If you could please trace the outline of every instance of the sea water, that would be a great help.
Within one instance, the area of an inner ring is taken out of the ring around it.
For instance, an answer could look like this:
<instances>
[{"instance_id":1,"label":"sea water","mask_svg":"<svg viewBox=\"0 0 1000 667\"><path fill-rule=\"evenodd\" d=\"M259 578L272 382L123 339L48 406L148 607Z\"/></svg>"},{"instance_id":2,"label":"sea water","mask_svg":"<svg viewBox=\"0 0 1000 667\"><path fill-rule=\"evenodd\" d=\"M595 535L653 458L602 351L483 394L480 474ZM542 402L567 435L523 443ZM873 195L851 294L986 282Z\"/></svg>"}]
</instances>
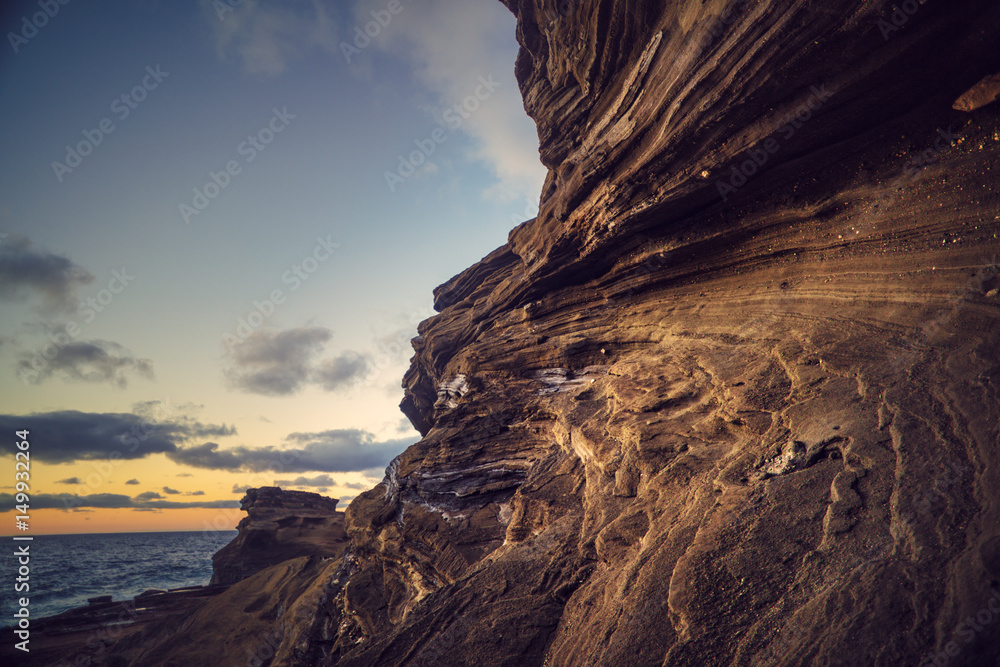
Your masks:
<instances>
[{"instance_id":1,"label":"sea water","mask_svg":"<svg viewBox=\"0 0 1000 667\"><path fill-rule=\"evenodd\" d=\"M111 594L114 600L130 599L149 589L168 589L208 584L212 575L212 555L232 540L238 532L234 531L216 531L51 535L37 535L29 542L0 537L8 553L0 559L0 569L6 590L2 596L3 625L8 625L19 597L29 597L31 618L45 617L88 604L88 598ZM29 592L14 592L17 575L17 557L13 555L15 548L30 544Z\"/></svg>"}]
</instances>

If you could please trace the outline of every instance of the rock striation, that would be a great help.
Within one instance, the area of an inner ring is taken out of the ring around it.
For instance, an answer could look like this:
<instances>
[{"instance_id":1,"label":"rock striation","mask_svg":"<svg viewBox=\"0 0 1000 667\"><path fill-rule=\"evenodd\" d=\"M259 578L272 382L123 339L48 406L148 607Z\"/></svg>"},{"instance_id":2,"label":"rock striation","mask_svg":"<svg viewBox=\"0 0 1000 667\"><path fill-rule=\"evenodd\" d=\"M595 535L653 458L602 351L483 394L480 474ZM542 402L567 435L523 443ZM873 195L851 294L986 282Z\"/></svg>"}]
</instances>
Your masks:
<instances>
[{"instance_id":1,"label":"rock striation","mask_svg":"<svg viewBox=\"0 0 1000 667\"><path fill-rule=\"evenodd\" d=\"M1000 665L1000 114L989 78L1000 70L1000 4L981 0L946 3L785 0L505 0L518 22L517 76L548 172L537 217L512 230L508 243L434 292L438 315L420 324L401 408L424 437L391 463L381 484L357 497L346 510L347 546L337 561L298 563L296 572L260 571L285 583L260 588L271 640L268 665L684 665ZM139 665L197 664L166 640Z\"/></svg>"},{"instance_id":2,"label":"rock striation","mask_svg":"<svg viewBox=\"0 0 1000 667\"><path fill-rule=\"evenodd\" d=\"M236 538L213 556L213 570L212 585L231 585L268 567L290 559L306 556L334 557L340 555L346 542L344 513L336 510L338 501L315 493L280 489L276 487L249 488L241 501L241 509L248 513L237 526L238 534Z\"/></svg>"}]
</instances>

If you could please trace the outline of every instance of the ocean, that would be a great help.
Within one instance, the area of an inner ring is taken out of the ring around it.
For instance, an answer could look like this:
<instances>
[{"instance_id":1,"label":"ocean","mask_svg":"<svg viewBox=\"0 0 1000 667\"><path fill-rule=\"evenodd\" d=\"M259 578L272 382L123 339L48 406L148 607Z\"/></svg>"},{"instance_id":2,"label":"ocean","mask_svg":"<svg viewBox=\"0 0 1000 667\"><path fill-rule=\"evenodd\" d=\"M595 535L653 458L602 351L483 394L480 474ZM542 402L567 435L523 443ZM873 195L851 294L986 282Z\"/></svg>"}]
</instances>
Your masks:
<instances>
[{"instance_id":1,"label":"ocean","mask_svg":"<svg viewBox=\"0 0 1000 667\"><path fill-rule=\"evenodd\" d=\"M115 600L129 599L149 589L167 589L209 584L212 573L212 555L232 540L238 531L215 531L50 535L38 535L30 542L15 542L9 537L0 537L6 543L0 563L5 591L2 597L4 625L12 618L16 599L26 595L30 601L30 613L33 618L45 617L88 604L87 598L111 594ZM14 584L17 574L17 557L12 555L16 547L30 544L30 592L14 593Z\"/></svg>"}]
</instances>

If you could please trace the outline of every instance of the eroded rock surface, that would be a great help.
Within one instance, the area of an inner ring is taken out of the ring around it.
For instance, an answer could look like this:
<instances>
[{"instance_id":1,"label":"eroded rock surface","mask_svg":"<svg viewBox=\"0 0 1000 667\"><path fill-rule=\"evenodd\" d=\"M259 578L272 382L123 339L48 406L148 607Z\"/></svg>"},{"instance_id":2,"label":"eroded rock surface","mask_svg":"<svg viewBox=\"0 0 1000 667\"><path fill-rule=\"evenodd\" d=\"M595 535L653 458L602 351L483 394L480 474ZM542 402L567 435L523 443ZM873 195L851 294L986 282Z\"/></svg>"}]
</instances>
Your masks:
<instances>
[{"instance_id":1,"label":"eroded rock surface","mask_svg":"<svg viewBox=\"0 0 1000 667\"><path fill-rule=\"evenodd\" d=\"M538 123L542 161L550 168L538 217L513 230L508 244L436 292L440 315L422 324L403 408L425 437L396 461L384 483L348 507L352 563L332 586L312 637L280 655L288 664L667 665L911 665L949 649L948 664L993 665L1000 655L1000 613L992 625L962 625L987 606L1000 584L999 326L1000 136L996 104L961 114L951 103L999 65L1000 7L990 2L926 3L895 21L891 2L511 2L523 47L516 68L527 110Z\"/></svg>"},{"instance_id":2,"label":"eroded rock surface","mask_svg":"<svg viewBox=\"0 0 1000 667\"><path fill-rule=\"evenodd\" d=\"M436 291L438 315L421 324L402 408L424 437L392 463L382 484L356 498L346 511L349 546L337 565L313 566L307 595L276 607L270 623L281 632L271 665L747 665L993 665L1000 659L1000 502L1000 114L995 103L956 111L952 103L1000 66L1000 5L991 0L940 3L685 0L506 0L518 19L517 77L549 171L538 216L513 230L507 244Z\"/></svg>"},{"instance_id":3,"label":"eroded rock surface","mask_svg":"<svg viewBox=\"0 0 1000 667\"><path fill-rule=\"evenodd\" d=\"M234 540L214 555L212 584L233 584L265 568L293 558L308 556L335 557L342 553L346 540L344 513L336 510L338 501L316 493L286 490L275 487L249 488L241 502L241 508L248 513L237 526L239 533Z\"/></svg>"}]
</instances>

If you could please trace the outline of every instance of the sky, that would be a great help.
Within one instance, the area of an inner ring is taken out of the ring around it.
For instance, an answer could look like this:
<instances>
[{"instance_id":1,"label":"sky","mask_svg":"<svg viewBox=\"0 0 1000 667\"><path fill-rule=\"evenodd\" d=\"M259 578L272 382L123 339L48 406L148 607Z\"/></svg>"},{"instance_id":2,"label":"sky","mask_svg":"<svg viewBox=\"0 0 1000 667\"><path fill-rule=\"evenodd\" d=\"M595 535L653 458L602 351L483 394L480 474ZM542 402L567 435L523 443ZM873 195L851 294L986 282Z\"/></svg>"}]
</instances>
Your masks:
<instances>
[{"instance_id":1,"label":"sky","mask_svg":"<svg viewBox=\"0 0 1000 667\"><path fill-rule=\"evenodd\" d=\"M89 1L6 2L0 18L6 43L0 47L0 425L9 442L0 455L0 534L16 534L18 481L28 485L28 534L217 529L234 528L244 488L273 484L348 500L381 481L385 465L419 437L398 409L417 324L432 314L432 289L506 242L509 229L535 214L545 169L539 164L535 128L524 112L513 71L517 49L514 17L496 0L295 0ZM29 469L15 468L17 447L27 448Z\"/></svg>"}]
</instances>

